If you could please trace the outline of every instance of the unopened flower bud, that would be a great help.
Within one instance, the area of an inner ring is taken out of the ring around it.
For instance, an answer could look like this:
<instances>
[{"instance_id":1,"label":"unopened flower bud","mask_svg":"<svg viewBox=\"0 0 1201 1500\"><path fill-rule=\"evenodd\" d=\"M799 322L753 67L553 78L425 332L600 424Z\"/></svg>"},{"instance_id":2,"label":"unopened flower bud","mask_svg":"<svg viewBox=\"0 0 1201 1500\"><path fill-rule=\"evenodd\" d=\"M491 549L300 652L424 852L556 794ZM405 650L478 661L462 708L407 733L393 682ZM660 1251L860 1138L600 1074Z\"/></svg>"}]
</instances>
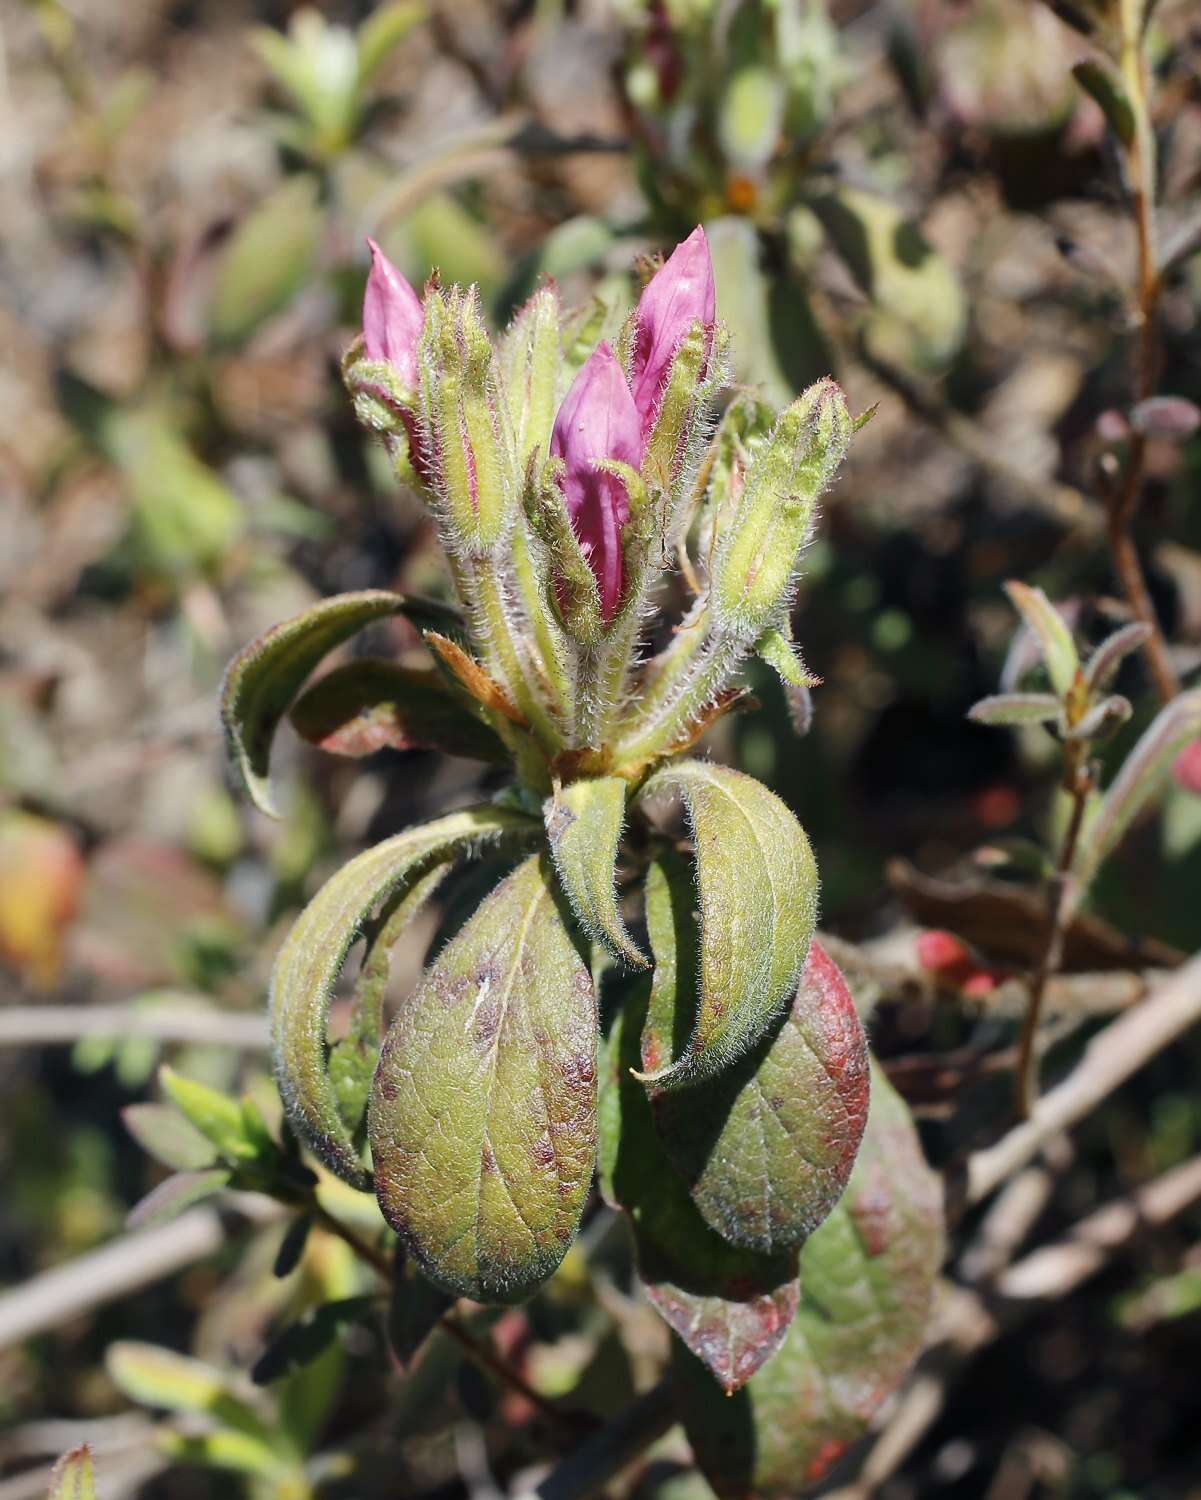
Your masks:
<instances>
[{"instance_id":1,"label":"unopened flower bud","mask_svg":"<svg viewBox=\"0 0 1201 1500\"><path fill-rule=\"evenodd\" d=\"M427 298L425 328L418 350L421 371L423 412L430 450L430 463L450 538L469 556L483 557L491 553L504 536L516 506L520 484L505 400L493 351L475 291L454 287Z\"/></svg>"},{"instance_id":2,"label":"unopened flower bud","mask_svg":"<svg viewBox=\"0 0 1201 1500\"><path fill-rule=\"evenodd\" d=\"M553 284L538 289L515 315L498 348L498 358L509 409L517 461L521 467L537 448L547 453L556 406L558 370L561 356L559 300Z\"/></svg>"},{"instance_id":3,"label":"unopened flower bud","mask_svg":"<svg viewBox=\"0 0 1201 1500\"><path fill-rule=\"evenodd\" d=\"M634 403L639 413L644 440L648 439L657 417L674 358L681 345L699 322L702 343L711 339L715 318L716 296L712 262L703 229L699 225L674 251L644 289L636 309L634 333L630 354L630 382Z\"/></svg>"},{"instance_id":4,"label":"unopened flower bud","mask_svg":"<svg viewBox=\"0 0 1201 1500\"><path fill-rule=\"evenodd\" d=\"M556 416L550 442L552 454L562 461L562 497L579 548L595 579L602 622L610 621L624 596L623 531L631 515L627 487L618 473L601 466L611 461L636 469L641 453L641 423L623 371L607 342L602 341L580 370Z\"/></svg>"},{"instance_id":5,"label":"unopened flower bud","mask_svg":"<svg viewBox=\"0 0 1201 1500\"><path fill-rule=\"evenodd\" d=\"M719 628L752 638L774 622L786 604L801 549L809 535L818 498L832 478L845 453L853 427L843 393L833 380L825 379L814 384L781 415L752 463L746 486L720 540L713 564L711 600Z\"/></svg>"}]
</instances>

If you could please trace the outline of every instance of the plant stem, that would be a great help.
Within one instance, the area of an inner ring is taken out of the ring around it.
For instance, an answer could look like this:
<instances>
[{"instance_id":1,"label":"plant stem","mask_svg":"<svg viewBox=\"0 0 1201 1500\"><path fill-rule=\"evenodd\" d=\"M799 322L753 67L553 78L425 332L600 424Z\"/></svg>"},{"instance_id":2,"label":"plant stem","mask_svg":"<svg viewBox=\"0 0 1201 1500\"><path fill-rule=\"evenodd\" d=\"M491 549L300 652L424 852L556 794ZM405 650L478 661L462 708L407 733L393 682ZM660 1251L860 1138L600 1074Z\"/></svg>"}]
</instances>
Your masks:
<instances>
[{"instance_id":1,"label":"plant stem","mask_svg":"<svg viewBox=\"0 0 1201 1500\"><path fill-rule=\"evenodd\" d=\"M522 1376L490 1348L478 1342L458 1317L455 1310L451 1309L440 1317L439 1325L479 1366L524 1399L552 1424L578 1431L578 1423L574 1417L560 1410L529 1385ZM393 1265L390 1255L370 1244L344 1223L321 1206L314 1195L309 1209L320 1226L340 1239L391 1288L393 1278Z\"/></svg>"},{"instance_id":2,"label":"plant stem","mask_svg":"<svg viewBox=\"0 0 1201 1500\"><path fill-rule=\"evenodd\" d=\"M1092 778L1084 761L1084 747L1076 744L1069 747L1069 757L1065 775L1065 786L1072 798L1072 806L1055 873L1048 892L1049 922L1046 942L1033 980L1028 1004L1019 1036L1015 1083L1015 1103L1020 1120L1029 1119L1038 1095L1036 1039L1048 983L1057 969L1062 955L1066 900Z\"/></svg>"},{"instance_id":3,"label":"plant stem","mask_svg":"<svg viewBox=\"0 0 1201 1500\"><path fill-rule=\"evenodd\" d=\"M1134 404L1143 402L1154 393L1158 374L1157 323L1161 281L1158 268L1155 218L1156 146L1149 106L1147 73L1141 23L1142 6L1134 0L1121 0L1121 70L1134 121L1133 136L1125 154L1137 251L1137 283L1134 289L1138 332L1135 355ZM1132 431L1122 474L1106 501L1108 541L1117 580L1136 618L1151 627L1143 651L1160 701L1169 702L1179 691L1179 682L1148 590L1132 532L1143 485L1147 442L1144 432Z\"/></svg>"}]
</instances>

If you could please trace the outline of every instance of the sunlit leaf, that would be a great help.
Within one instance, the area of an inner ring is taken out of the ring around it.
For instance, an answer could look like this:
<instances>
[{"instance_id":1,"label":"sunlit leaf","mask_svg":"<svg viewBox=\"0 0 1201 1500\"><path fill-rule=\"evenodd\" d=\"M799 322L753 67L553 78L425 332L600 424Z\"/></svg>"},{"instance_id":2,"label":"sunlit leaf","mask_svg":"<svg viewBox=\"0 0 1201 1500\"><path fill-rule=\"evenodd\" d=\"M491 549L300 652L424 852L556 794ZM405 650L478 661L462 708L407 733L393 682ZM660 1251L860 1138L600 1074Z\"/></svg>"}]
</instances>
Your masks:
<instances>
[{"instance_id":1,"label":"sunlit leaf","mask_svg":"<svg viewBox=\"0 0 1201 1500\"><path fill-rule=\"evenodd\" d=\"M595 1143L596 1007L591 975L558 910L548 860L533 855L496 888L430 967L388 1032L372 1092L369 1125L377 1196L385 1216L427 1276L446 1290L483 1301L517 1302L529 1296L556 1268L574 1238L592 1172Z\"/></svg>"},{"instance_id":2,"label":"sunlit leaf","mask_svg":"<svg viewBox=\"0 0 1201 1500\"><path fill-rule=\"evenodd\" d=\"M111 1380L127 1397L140 1404L179 1413L204 1414L215 1418L223 1425L270 1446L270 1429L249 1402L237 1393L235 1377L201 1361L152 1344L133 1341L119 1341L109 1345L104 1362Z\"/></svg>"},{"instance_id":3,"label":"sunlit leaf","mask_svg":"<svg viewBox=\"0 0 1201 1500\"><path fill-rule=\"evenodd\" d=\"M219 255L210 312L210 330L216 342L233 345L244 340L266 319L285 307L309 279L315 259L322 220L317 177L303 172L284 179L236 228Z\"/></svg>"},{"instance_id":4,"label":"sunlit leaf","mask_svg":"<svg viewBox=\"0 0 1201 1500\"><path fill-rule=\"evenodd\" d=\"M587 936L601 943L618 959L635 968L647 968L647 960L630 937L618 909L615 887L615 865L624 819L628 785L621 777L603 777L576 781L546 801L545 813L547 833L557 874L577 920Z\"/></svg>"},{"instance_id":5,"label":"sunlit leaf","mask_svg":"<svg viewBox=\"0 0 1201 1500\"><path fill-rule=\"evenodd\" d=\"M55 1463L51 1475L47 1500L95 1500L94 1473L91 1451L86 1443L65 1454Z\"/></svg>"},{"instance_id":6,"label":"sunlit leaf","mask_svg":"<svg viewBox=\"0 0 1201 1500\"><path fill-rule=\"evenodd\" d=\"M601 1188L609 1204L626 1212L634 1235L639 1275L648 1298L671 1328L685 1341L725 1391L736 1390L778 1350L798 1302L796 1251L762 1255L731 1245L706 1224L682 1180L672 1166L653 1124L650 1101L631 1071L639 1062L639 1034L647 1004L649 979L640 979L613 1023L603 1051L598 1122L598 1163Z\"/></svg>"},{"instance_id":7,"label":"sunlit leaf","mask_svg":"<svg viewBox=\"0 0 1201 1500\"><path fill-rule=\"evenodd\" d=\"M158 1442L163 1451L179 1464L190 1464L272 1479L287 1473L291 1467L269 1442L237 1430L221 1429L201 1434L183 1434L166 1429L160 1432Z\"/></svg>"},{"instance_id":8,"label":"sunlit leaf","mask_svg":"<svg viewBox=\"0 0 1201 1500\"><path fill-rule=\"evenodd\" d=\"M827 1216L846 1188L867 1120L869 1091L867 1046L859 1019L843 976L818 943L813 942L791 1007L752 1051L707 1083L653 1097L655 1123L669 1155L708 1224L731 1243L766 1253L800 1245Z\"/></svg>"},{"instance_id":9,"label":"sunlit leaf","mask_svg":"<svg viewBox=\"0 0 1201 1500\"><path fill-rule=\"evenodd\" d=\"M348 862L320 891L298 918L277 955L271 982L272 1031L281 1096L291 1125L329 1168L353 1186L366 1189L370 1182L327 1070L326 1016L332 988L348 951L373 909L390 897L409 904L401 921L407 921L430 890L426 878L477 846L538 835L539 825L521 815L487 805L463 811L392 837Z\"/></svg>"},{"instance_id":10,"label":"sunlit leaf","mask_svg":"<svg viewBox=\"0 0 1201 1500\"><path fill-rule=\"evenodd\" d=\"M1044 591L1011 579L1005 586L1006 593L1037 641L1053 690L1062 699L1071 687L1079 666L1077 650L1070 630L1062 615L1051 603Z\"/></svg>"},{"instance_id":11,"label":"sunlit leaf","mask_svg":"<svg viewBox=\"0 0 1201 1500\"><path fill-rule=\"evenodd\" d=\"M225 1095L164 1065L158 1072L159 1083L164 1093L192 1126L214 1146L218 1154L230 1160L250 1160L259 1154L257 1145L248 1137L245 1118L239 1103Z\"/></svg>"},{"instance_id":12,"label":"sunlit leaf","mask_svg":"<svg viewBox=\"0 0 1201 1500\"><path fill-rule=\"evenodd\" d=\"M819 1480L845 1449L863 1434L880 1403L899 1385L921 1346L943 1249L941 1185L924 1160L908 1110L880 1072L873 1077L870 1119L858 1161L844 1198L800 1252L800 1305L778 1355L729 1400L717 1389L697 1361L677 1344L674 1361L682 1419L700 1469L720 1497L793 1496Z\"/></svg>"},{"instance_id":13,"label":"sunlit leaf","mask_svg":"<svg viewBox=\"0 0 1201 1500\"><path fill-rule=\"evenodd\" d=\"M807 838L786 804L753 778L719 765L684 759L667 765L648 780L641 795L645 801L670 792L683 798L693 833L701 929L698 1008L694 1028L685 1046L644 1075L661 1088L697 1082L716 1073L754 1045L783 1010L801 972L816 922L817 873Z\"/></svg>"},{"instance_id":14,"label":"sunlit leaf","mask_svg":"<svg viewBox=\"0 0 1201 1500\"><path fill-rule=\"evenodd\" d=\"M1085 668L1085 681L1093 693L1104 692L1111 686L1124 659L1130 654L1139 649L1151 633L1151 627L1143 621L1129 623L1115 631L1099 644L1091 655Z\"/></svg>"},{"instance_id":15,"label":"sunlit leaf","mask_svg":"<svg viewBox=\"0 0 1201 1500\"><path fill-rule=\"evenodd\" d=\"M392 51L426 16L428 8L417 0L393 0L371 11L356 32L356 42L358 58L358 79L360 87L371 79Z\"/></svg>"}]
</instances>

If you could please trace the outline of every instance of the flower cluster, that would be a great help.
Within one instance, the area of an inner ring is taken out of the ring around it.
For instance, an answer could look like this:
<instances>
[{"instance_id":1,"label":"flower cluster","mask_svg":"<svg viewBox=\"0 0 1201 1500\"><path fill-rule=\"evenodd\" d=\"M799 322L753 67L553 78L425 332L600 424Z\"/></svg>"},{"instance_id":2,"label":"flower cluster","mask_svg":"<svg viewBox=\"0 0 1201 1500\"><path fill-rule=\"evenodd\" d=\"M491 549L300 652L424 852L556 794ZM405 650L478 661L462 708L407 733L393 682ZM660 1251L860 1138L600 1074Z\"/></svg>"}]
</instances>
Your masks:
<instances>
[{"instance_id":1,"label":"flower cluster","mask_svg":"<svg viewBox=\"0 0 1201 1500\"><path fill-rule=\"evenodd\" d=\"M810 389L776 421L750 397L733 403L714 437L714 409L724 379L726 338L716 316L715 278L703 229L697 227L650 278L625 325L608 336L599 316L583 324L562 315L554 285L540 286L494 346L473 289L443 288L435 277L420 296L373 242L361 336L346 356L345 375L361 420L382 435L400 468L424 495L438 526L477 659L468 670L476 700L501 713L503 732L526 780L544 787L566 768L634 775L695 736L698 725L730 698L729 680L748 651L759 648L792 681L804 677L788 639L787 616L796 564L812 523L815 503L841 458L852 430L842 393L828 380ZM711 551L686 570L699 587L686 641L640 668L639 631L655 581L703 511Z\"/></svg>"}]
</instances>

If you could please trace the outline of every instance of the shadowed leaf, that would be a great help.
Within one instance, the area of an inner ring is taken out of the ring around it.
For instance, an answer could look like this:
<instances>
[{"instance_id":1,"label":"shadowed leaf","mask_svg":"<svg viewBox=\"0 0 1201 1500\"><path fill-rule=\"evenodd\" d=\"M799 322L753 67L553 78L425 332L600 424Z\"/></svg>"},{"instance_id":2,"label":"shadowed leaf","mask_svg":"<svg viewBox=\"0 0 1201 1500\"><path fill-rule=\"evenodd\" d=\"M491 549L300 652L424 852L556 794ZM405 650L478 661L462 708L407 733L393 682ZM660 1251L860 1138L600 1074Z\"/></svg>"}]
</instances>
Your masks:
<instances>
[{"instance_id":1,"label":"shadowed leaf","mask_svg":"<svg viewBox=\"0 0 1201 1500\"><path fill-rule=\"evenodd\" d=\"M291 709L289 717L300 736L324 751L354 758L366 756L385 748L398 750L435 749L443 753L490 761L505 760L506 750L491 728L454 697L443 676L433 671L410 669L382 660L358 660L334 669L307 689Z\"/></svg>"},{"instance_id":2,"label":"shadowed leaf","mask_svg":"<svg viewBox=\"0 0 1201 1500\"><path fill-rule=\"evenodd\" d=\"M376 1191L383 1213L427 1276L446 1290L482 1301L517 1302L527 1297L554 1271L574 1238L591 1176L595 1145L596 1007L591 975L561 917L550 881L549 861L532 855L494 890L429 969L387 1032L368 1112Z\"/></svg>"},{"instance_id":3,"label":"shadowed leaf","mask_svg":"<svg viewBox=\"0 0 1201 1500\"><path fill-rule=\"evenodd\" d=\"M838 968L815 941L789 1011L754 1050L708 1083L651 1097L657 1130L707 1223L731 1243L767 1253L802 1244L835 1206L850 1177L867 1119L869 1091L867 1044L850 994Z\"/></svg>"},{"instance_id":4,"label":"shadowed leaf","mask_svg":"<svg viewBox=\"0 0 1201 1500\"><path fill-rule=\"evenodd\" d=\"M167 1178L136 1204L127 1217L129 1228L140 1229L167 1222L195 1203L218 1192L229 1184L232 1174L224 1168L213 1168L205 1170L178 1172Z\"/></svg>"},{"instance_id":5,"label":"shadowed leaf","mask_svg":"<svg viewBox=\"0 0 1201 1500\"><path fill-rule=\"evenodd\" d=\"M713 1075L753 1046L780 1014L796 984L808 950L817 917L817 873L805 832L782 801L753 778L725 767L688 759L665 767L650 778L642 791L644 800L671 791L683 798L693 833L701 927L698 1010L692 1034L682 1052L663 1055L663 1062L644 1076L662 1088L696 1082Z\"/></svg>"},{"instance_id":6,"label":"shadowed leaf","mask_svg":"<svg viewBox=\"0 0 1201 1500\"><path fill-rule=\"evenodd\" d=\"M618 909L615 887L615 866L624 819L627 782L618 776L576 781L547 800L544 809L547 833L557 875L577 920L588 937L603 944L614 957L634 968L647 968L649 963L630 937Z\"/></svg>"},{"instance_id":7,"label":"shadowed leaf","mask_svg":"<svg viewBox=\"0 0 1201 1500\"><path fill-rule=\"evenodd\" d=\"M639 1275L648 1298L671 1328L685 1341L725 1391L738 1390L780 1347L797 1303L796 1251L762 1255L730 1245L704 1222L683 1181L674 1170L653 1124L650 1101L631 1071L639 1060L638 1039L647 1004L650 979L639 979L614 1023L603 1050L598 1128L598 1167L602 1191L611 1205L626 1212L634 1235Z\"/></svg>"},{"instance_id":8,"label":"shadowed leaf","mask_svg":"<svg viewBox=\"0 0 1201 1500\"><path fill-rule=\"evenodd\" d=\"M238 653L228 665L221 689L221 709L228 754L254 804L269 815L279 816L270 794L268 775L271 744L277 725L310 672L333 649L372 622L401 612L423 626L450 612L434 604L383 591L371 590L331 597L290 620L276 626Z\"/></svg>"},{"instance_id":9,"label":"shadowed leaf","mask_svg":"<svg viewBox=\"0 0 1201 1500\"><path fill-rule=\"evenodd\" d=\"M455 1299L428 1281L418 1270L398 1245L391 1285L391 1293L387 1319L388 1339L394 1353L403 1366L408 1366L439 1322L445 1312L454 1306Z\"/></svg>"},{"instance_id":10,"label":"shadowed leaf","mask_svg":"<svg viewBox=\"0 0 1201 1500\"><path fill-rule=\"evenodd\" d=\"M1030 693L1009 693L985 697L973 704L966 717L977 723L990 726L1009 726L1048 723L1058 720L1061 714L1061 705L1055 694Z\"/></svg>"},{"instance_id":11,"label":"shadowed leaf","mask_svg":"<svg viewBox=\"0 0 1201 1500\"><path fill-rule=\"evenodd\" d=\"M820 1479L850 1443L861 1437L877 1407L899 1384L920 1348L943 1250L941 1187L924 1159L906 1106L878 1070L873 1077L870 1119L859 1158L844 1198L800 1252L800 1307L777 1356L728 1401L717 1391L696 1361L677 1344L674 1359L683 1422L701 1470L720 1497L793 1496Z\"/></svg>"},{"instance_id":12,"label":"shadowed leaf","mask_svg":"<svg viewBox=\"0 0 1201 1500\"><path fill-rule=\"evenodd\" d=\"M330 1169L354 1186L366 1189L371 1182L340 1109L336 1087L328 1072L326 1019L331 991L347 952L374 908L390 897L407 904L401 923L410 919L431 889L426 877L476 846L512 838L536 837L540 830L535 821L495 807L481 805L394 836L353 859L327 883L296 920L276 959L271 982L272 1031L281 1096L291 1125Z\"/></svg>"}]
</instances>

